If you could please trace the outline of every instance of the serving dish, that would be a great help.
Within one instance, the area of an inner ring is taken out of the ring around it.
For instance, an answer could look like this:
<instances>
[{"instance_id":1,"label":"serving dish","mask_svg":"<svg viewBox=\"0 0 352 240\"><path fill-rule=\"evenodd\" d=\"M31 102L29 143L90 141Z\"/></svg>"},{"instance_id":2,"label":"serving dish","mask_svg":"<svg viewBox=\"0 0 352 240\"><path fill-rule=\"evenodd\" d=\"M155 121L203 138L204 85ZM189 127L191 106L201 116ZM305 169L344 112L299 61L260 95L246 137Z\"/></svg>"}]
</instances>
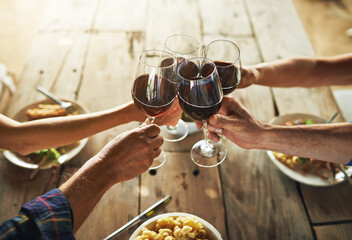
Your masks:
<instances>
[{"instance_id":1,"label":"serving dish","mask_svg":"<svg viewBox=\"0 0 352 240\"><path fill-rule=\"evenodd\" d=\"M315 174L311 173L306 173L289 167L284 164L277 159L272 151L267 151L267 154L271 160L274 165L283 173L290 178L296 181L306 185L318 187L323 187L332 186L342 182L346 180L344 175L341 171L335 174L331 174L331 176L325 179ZM294 121L298 119L302 119L304 120L309 119L316 123L326 123L328 122L324 119L315 115L298 113L296 114L288 114L273 118L269 123L276 125L283 125L287 122ZM350 177L352 174L352 167L346 167L346 172Z\"/></svg>"},{"instance_id":2,"label":"serving dish","mask_svg":"<svg viewBox=\"0 0 352 240\"><path fill-rule=\"evenodd\" d=\"M49 160L39 167L39 169L46 169L50 168L55 163L63 164L67 162L77 155L83 148L86 144L89 138L85 138L75 143L65 146L61 147L65 153L60 156L55 162ZM31 162L27 156L23 156L17 153L8 150L4 150L3 154L10 162L20 167L30 169L38 169L38 164ZM40 104L56 104L51 99L45 99L47 100L38 101L28 105L24 107L11 118L17 121L22 122L28 121L25 114L27 109L36 107ZM87 113L88 111L86 107L76 101L68 99L61 99L72 103L77 110L77 114Z\"/></svg>"},{"instance_id":3,"label":"serving dish","mask_svg":"<svg viewBox=\"0 0 352 240\"><path fill-rule=\"evenodd\" d=\"M150 229L154 228L155 225L157 220L164 217L178 217L176 216L194 218L203 224L204 228L206 231L208 235L207 236L209 240L222 240L221 234L220 234L214 226L205 220L199 217L192 214L180 212L171 212L169 213L161 214L154 217L146 221L137 228L133 233L129 239L129 240L133 240L141 233L142 229L146 227L146 228Z\"/></svg>"}]
</instances>

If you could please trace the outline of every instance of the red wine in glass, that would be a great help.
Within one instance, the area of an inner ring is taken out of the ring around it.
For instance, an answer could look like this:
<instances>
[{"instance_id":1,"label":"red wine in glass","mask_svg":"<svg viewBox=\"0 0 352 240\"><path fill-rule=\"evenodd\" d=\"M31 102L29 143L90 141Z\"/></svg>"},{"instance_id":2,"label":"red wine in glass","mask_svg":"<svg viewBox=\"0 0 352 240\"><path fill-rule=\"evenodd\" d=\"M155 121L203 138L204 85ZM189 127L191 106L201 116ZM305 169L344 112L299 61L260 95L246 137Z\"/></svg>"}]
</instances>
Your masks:
<instances>
[{"instance_id":1,"label":"red wine in glass","mask_svg":"<svg viewBox=\"0 0 352 240\"><path fill-rule=\"evenodd\" d=\"M180 85L178 93L179 103L183 111L190 117L194 120L199 121L204 121L209 119L210 117L218 112L221 106L222 100L222 96L219 96L219 94L216 94L217 88L215 83L211 81L207 82L201 82L193 84L192 85L188 82L184 82ZM194 80L198 78L192 78Z\"/></svg>"},{"instance_id":2,"label":"red wine in glass","mask_svg":"<svg viewBox=\"0 0 352 240\"><path fill-rule=\"evenodd\" d=\"M199 141L192 147L191 156L193 162L202 167L213 167L219 165L225 158L227 153L224 145L220 142L216 143L212 142L207 139L207 121L210 117L218 112L222 103L223 94L219 77L215 64L209 59L202 57L186 59L177 69L177 77L180 83L178 90L178 96L180 105L183 111L194 120L203 122L203 126L204 140Z\"/></svg>"},{"instance_id":3,"label":"red wine in glass","mask_svg":"<svg viewBox=\"0 0 352 240\"><path fill-rule=\"evenodd\" d=\"M176 86L173 82L175 78L176 58L167 52L158 50L149 50L141 53L138 57L137 66L131 92L136 108L149 119L147 123L152 124L156 117L160 116L166 112L172 105L176 96ZM155 169L160 167L166 162L166 155L162 150L160 155L154 159L150 169Z\"/></svg>"},{"instance_id":4,"label":"red wine in glass","mask_svg":"<svg viewBox=\"0 0 352 240\"><path fill-rule=\"evenodd\" d=\"M134 102L136 106L144 115L152 117L157 117L161 115L167 111L173 104L176 93L176 89L174 84L168 79L159 75L145 74L138 77L134 82L132 90L132 95ZM157 92L151 90L157 88Z\"/></svg>"},{"instance_id":5,"label":"red wine in glass","mask_svg":"<svg viewBox=\"0 0 352 240\"><path fill-rule=\"evenodd\" d=\"M241 78L241 70L242 68L240 56L240 50L236 43L225 39L220 39L212 42L208 44L205 48L204 52L204 56L208 58L213 60L216 66L220 79L222 87L223 93L225 95L229 94L235 90L238 86L240 82Z\"/></svg>"},{"instance_id":6,"label":"red wine in glass","mask_svg":"<svg viewBox=\"0 0 352 240\"><path fill-rule=\"evenodd\" d=\"M240 82L241 75L239 69L233 64L228 62L218 61L214 61L215 64L219 75L221 84L222 86L223 94L225 95L229 94L235 90L239 84Z\"/></svg>"}]
</instances>

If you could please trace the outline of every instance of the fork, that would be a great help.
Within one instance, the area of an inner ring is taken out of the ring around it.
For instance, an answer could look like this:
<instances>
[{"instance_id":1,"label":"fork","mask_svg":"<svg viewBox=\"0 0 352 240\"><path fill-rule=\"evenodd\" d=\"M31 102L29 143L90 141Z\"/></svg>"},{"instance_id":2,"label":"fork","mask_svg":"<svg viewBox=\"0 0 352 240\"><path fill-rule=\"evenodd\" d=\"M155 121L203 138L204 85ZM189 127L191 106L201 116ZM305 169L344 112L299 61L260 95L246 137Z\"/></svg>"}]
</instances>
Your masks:
<instances>
[{"instance_id":1,"label":"fork","mask_svg":"<svg viewBox=\"0 0 352 240\"><path fill-rule=\"evenodd\" d=\"M37 86L36 89L43 94L57 103L69 113L72 113L77 110L75 106L72 103L60 100L59 98L54 95L44 88L40 86Z\"/></svg>"}]
</instances>

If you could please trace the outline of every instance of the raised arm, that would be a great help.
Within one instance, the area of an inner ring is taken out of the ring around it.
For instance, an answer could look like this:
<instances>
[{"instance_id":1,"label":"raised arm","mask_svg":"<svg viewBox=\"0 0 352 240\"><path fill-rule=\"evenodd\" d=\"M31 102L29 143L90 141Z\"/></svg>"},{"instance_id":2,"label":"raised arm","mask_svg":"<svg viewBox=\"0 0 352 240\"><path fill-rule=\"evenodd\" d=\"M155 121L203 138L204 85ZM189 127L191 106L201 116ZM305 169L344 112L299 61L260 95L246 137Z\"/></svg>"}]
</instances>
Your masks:
<instances>
[{"instance_id":1,"label":"raised arm","mask_svg":"<svg viewBox=\"0 0 352 240\"><path fill-rule=\"evenodd\" d=\"M292 58L264 63L248 67L244 67L242 81L239 87L246 87L252 84L256 84L273 87L313 87L339 85L352 85L352 53L330 57L322 57L316 58L312 57Z\"/></svg>"},{"instance_id":2,"label":"raised arm","mask_svg":"<svg viewBox=\"0 0 352 240\"><path fill-rule=\"evenodd\" d=\"M121 134L105 146L99 153L84 164L81 169L77 172L65 183L59 188L64 194L70 204L74 217L74 232L76 232L83 223L105 192L116 183L128 180L146 171L151 164L154 158L158 156L161 151L160 147L163 142L162 136L158 136L160 129L155 125L147 125L131 131Z\"/></svg>"},{"instance_id":3,"label":"raised arm","mask_svg":"<svg viewBox=\"0 0 352 240\"><path fill-rule=\"evenodd\" d=\"M146 125L124 133L118 136L107 144L99 153L90 159L65 183L58 189L54 189L22 206L20 211L17 216L0 224L0 239L74 239L73 233L77 231L106 191L115 184L135 177L147 170L154 158L160 154L163 141L162 137L158 136L160 129L155 125ZM128 198L130 196L120 196Z\"/></svg>"},{"instance_id":4,"label":"raised arm","mask_svg":"<svg viewBox=\"0 0 352 240\"><path fill-rule=\"evenodd\" d=\"M251 114L240 103L233 99L224 97L223 104L218 114L212 116L209 120L208 130L210 131L209 138L215 141L219 141L218 133L223 135L241 147L248 149L258 149L271 150L297 156L344 164L348 163L352 157L352 123L321 124L298 126L280 126L267 124L259 120Z\"/></svg>"},{"instance_id":5,"label":"raised arm","mask_svg":"<svg viewBox=\"0 0 352 240\"><path fill-rule=\"evenodd\" d=\"M103 111L78 115L72 116L59 117L37 120L21 123L13 120L2 115L0 115L0 135L5 137L0 137L0 147L6 149L21 153L22 154L27 154L37 150L41 150L47 148L66 145L113 127L122 124L132 121L143 121L143 117L134 107L132 101L130 103L114 108Z\"/></svg>"}]
</instances>

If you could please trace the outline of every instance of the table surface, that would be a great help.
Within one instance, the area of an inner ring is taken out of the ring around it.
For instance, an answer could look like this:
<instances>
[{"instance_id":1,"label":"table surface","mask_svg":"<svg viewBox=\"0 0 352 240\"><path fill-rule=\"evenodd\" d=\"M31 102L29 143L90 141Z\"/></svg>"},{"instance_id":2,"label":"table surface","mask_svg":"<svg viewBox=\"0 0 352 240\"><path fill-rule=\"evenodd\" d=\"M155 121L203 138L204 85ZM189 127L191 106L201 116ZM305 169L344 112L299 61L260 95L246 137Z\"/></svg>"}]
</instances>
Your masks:
<instances>
[{"instance_id":1,"label":"table surface","mask_svg":"<svg viewBox=\"0 0 352 240\"><path fill-rule=\"evenodd\" d=\"M0 112L10 116L29 103L44 99L35 89L35 85L40 85L61 97L77 100L91 111L98 111L119 105L131 100L130 89L137 55L145 49L161 49L164 39L171 34L180 33L188 34L199 40L202 46L215 39L224 38L236 41L240 48L243 65L247 65L294 56L314 56L313 50L290 0L144 0L87 0L83 1L49 0L48 5L23 72L18 81L18 87L15 95L3 94L0 103ZM131 180L115 185L104 196L76 235L76 239L102 239L158 200L167 195L171 195L173 199L163 212L185 212L194 214L212 223L219 231L224 239L349 239L352 235L352 189L346 182L333 187L319 188L299 184L282 174L262 150L244 150L225 140L228 153L227 159L218 167L207 169L198 167L191 161L189 152L192 145L203 136L195 132L179 143L165 143L163 147L167 154L167 163L153 175L147 172ZM300 88L284 89L252 86L246 89L236 90L233 94L258 118L268 121L275 116L290 113L311 113L327 119L338 108L329 88L304 89ZM1 155L0 168L0 222L15 215L22 205L41 194L50 175L50 170L41 171L33 181L28 180L30 170L20 168L8 162ZM108 141L121 132L136 127L138 123L129 123L92 136L81 153L69 162L62 166L50 188L56 188L63 182L88 159L100 150ZM130 230L117 239L128 239Z\"/></svg>"}]
</instances>

